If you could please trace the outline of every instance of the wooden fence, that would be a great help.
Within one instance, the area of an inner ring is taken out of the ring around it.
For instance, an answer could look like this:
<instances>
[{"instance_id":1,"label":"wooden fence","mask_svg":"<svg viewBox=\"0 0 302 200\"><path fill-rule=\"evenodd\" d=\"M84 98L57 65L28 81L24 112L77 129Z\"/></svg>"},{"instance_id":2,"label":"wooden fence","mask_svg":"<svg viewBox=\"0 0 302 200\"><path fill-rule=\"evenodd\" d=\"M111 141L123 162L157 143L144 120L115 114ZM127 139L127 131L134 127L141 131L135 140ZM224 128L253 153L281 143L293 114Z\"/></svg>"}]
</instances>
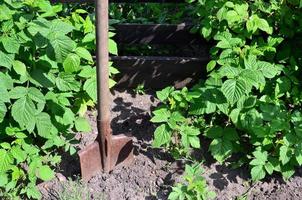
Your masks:
<instances>
[{"instance_id":1,"label":"wooden fence","mask_svg":"<svg viewBox=\"0 0 302 200\"><path fill-rule=\"evenodd\" d=\"M170 45L179 47L182 46L192 45L198 46L203 49L203 54L191 57L160 56L131 56L127 55L111 56L110 58L116 68L118 68L121 73L115 77L117 82L116 88L132 88L137 87L138 84L144 84L145 88L158 89L173 85L177 88L191 85L205 77L206 72L205 67L209 59L209 43L201 39L201 35L190 33L192 25L188 24L118 24L114 26L116 34L114 38L118 45L118 46L123 45ZM138 1L124 0L112 0L111 3L143 3L147 2L160 3L182 3L185 1L177 0L142 0ZM76 3L93 3L93 0L54 0L51 2Z\"/></svg>"}]
</instances>

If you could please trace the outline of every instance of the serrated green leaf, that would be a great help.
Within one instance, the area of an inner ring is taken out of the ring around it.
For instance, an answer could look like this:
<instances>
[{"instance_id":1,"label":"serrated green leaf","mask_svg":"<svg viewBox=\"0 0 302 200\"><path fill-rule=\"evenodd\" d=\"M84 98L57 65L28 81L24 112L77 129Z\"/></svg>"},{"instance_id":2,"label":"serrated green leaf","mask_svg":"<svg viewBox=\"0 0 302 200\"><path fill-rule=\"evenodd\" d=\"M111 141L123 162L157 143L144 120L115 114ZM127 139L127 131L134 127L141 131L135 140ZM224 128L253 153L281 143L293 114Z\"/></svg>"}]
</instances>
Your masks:
<instances>
[{"instance_id":1,"label":"serrated green leaf","mask_svg":"<svg viewBox=\"0 0 302 200\"><path fill-rule=\"evenodd\" d=\"M5 187L5 186L8 182L8 178L7 174L6 174L2 172L1 171L0 178L0 187Z\"/></svg>"},{"instance_id":2,"label":"serrated green leaf","mask_svg":"<svg viewBox=\"0 0 302 200\"><path fill-rule=\"evenodd\" d=\"M165 144L169 143L171 139L171 134L170 132L165 124L164 124L160 126L155 130L154 136L154 140L152 144L154 146L152 147L158 148Z\"/></svg>"},{"instance_id":3,"label":"serrated green leaf","mask_svg":"<svg viewBox=\"0 0 302 200\"><path fill-rule=\"evenodd\" d=\"M7 67L5 68L11 69L14 59L14 54L9 54L5 53L0 50L0 66Z\"/></svg>"},{"instance_id":4,"label":"serrated green leaf","mask_svg":"<svg viewBox=\"0 0 302 200\"><path fill-rule=\"evenodd\" d=\"M56 85L60 91L79 91L80 89L81 83L76 80L74 75L73 74L65 73L60 73L56 79Z\"/></svg>"},{"instance_id":5,"label":"serrated green leaf","mask_svg":"<svg viewBox=\"0 0 302 200\"><path fill-rule=\"evenodd\" d=\"M234 141L239 140L239 137L237 132L236 129L227 127L227 128L224 129L223 134L223 140L227 140Z\"/></svg>"},{"instance_id":6,"label":"serrated green leaf","mask_svg":"<svg viewBox=\"0 0 302 200\"><path fill-rule=\"evenodd\" d=\"M45 166L40 166L36 171L36 176L42 180L44 181L48 181L54 178L55 176L55 174L53 170L48 166L44 165Z\"/></svg>"},{"instance_id":7,"label":"serrated green leaf","mask_svg":"<svg viewBox=\"0 0 302 200\"><path fill-rule=\"evenodd\" d=\"M189 141L191 146L194 148L200 148L200 142L199 138L195 136L191 136L190 138L189 136Z\"/></svg>"},{"instance_id":8,"label":"serrated green leaf","mask_svg":"<svg viewBox=\"0 0 302 200\"><path fill-rule=\"evenodd\" d=\"M108 45L109 49L108 48L109 52L110 53L114 55L117 55L118 53L117 45L115 41L111 39L109 39L109 41Z\"/></svg>"},{"instance_id":9,"label":"serrated green leaf","mask_svg":"<svg viewBox=\"0 0 302 200\"><path fill-rule=\"evenodd\" d=\"M46 103L46 101L45 97L42 92L38 89L33 87L30 87L28 90L28 94L27 94L30 99L38 103L42 103L42 104Z\"/></svg>"},{"instance_id":10,"label":"serrated green leaf","mask_svg":"<svg viewBox=\"0 0 302 200\"><path fill-rule=\"evenodd\" d=\"M223 93L229 102L232 103L232 104L237 102L240 97L246 93L247 87L245 81L244 81L240 79L236 80L237 79L231 79L224 82L221 89Z\"/></svg>"},{"instance_id":11,"label":"serrated green leaf","mask_svg":"<svg viewBox=\"0 0 302 200\"><path fill-rule=\"evenodd\" d=\"M77 131L82 132L87 132L85 133L91 132L91 128L90 124L87 119L83 117L80 117L76 119L75 122L75 127Z\"/></svg>"},{"instance_id":12,"label":"serrated green leaf","mask_svg":"<svg viewBox=\"0 0 302 200\"><path fill-rule=\"evenodd\" d=\"M92 100L95 102L97 101L97 81L95 76L85 81L83 88Z\"/></svg>"},{"instance_id":13,"label":"serrated green leaf","mask_svg":"<svg viewBox=\"0 0 302 200\"><path fill-rule=\"evenodd\" d=\"M253 181L257 181L262 179L264 178L266 174L263 166L261 165L257 166L255 166L251 169L251 173L252 179Z\"/></svg>"},{"instance_id":14,"label":"serrated green leaf","mask_svg":"<svg viewBox=\"0 0 302 200\"><path fill-rule=\"evenodd\" d=\"M7 108L5 104L5 103L0 101L0 123L2 123L5 118L7 112ZM0 93L1 95L1 91Z\"/></svg>"},{"instance_id":15,"label":"serrated green leaf","mask_svg":"<svg viewBox=\"0 0 302 200\"><path fill-rule=\"evenodd\" d=\"M162 108L155 110L153 113L154 115L150 121L154 123L156 123L167 122L170 116L171 116L171 112L166 108Z\"/></svg>"},{"instance_id":16,"label":"serrated green leaf","mask_svg":"<svg viewBox=\"0 0 302 200\"><path fill-rule=\"evenodd\" d=\"M10 153L7 151L3 149L0 149L0 172L3 173L4 173L9 170L11 166L13 163L13 159Z\"/></svg>"},{"instance_id":17,"label":"serrated green leaf","mask_svg":"<svg viewBox=\"0 0 302 200\"><path fill-rule=\"evenodd\" d=\"M25 76L27 74L27 70L25 64L20 61L16 60L14 61L13 62L13 68L17 74L22 75L20 76Z\"/></svg>"},{"instance_id":18,"label":"serrated green leaf","mask_svg":"<svg viewBox=\"0 0 302 200\"><path fill-rule=\"evenodd\" d=\"M19 52L20 44L18 40L16 38L12 37L5 36L1 38L2 43L4 48L8 53L13 53L11 54L17 53Z\"/></svg>"},{"instance_id":19,"label":"serrated green leaf","mask_svg":"<svg viewBox=\"0 0 302 200\"><path fill-rule=\"evenodd\" d=\"M93 62L92 56L91 56L90 52L86 49L82 47L77 47L75 50L76 54L82 58L88 61Z\"/></svg>"},{"instance_id":20,"label":"serrated green leaf","mask_svg":"<svg viewBox=\"0 0 302 200\"><path fill-rule=\"evenodd\" d=\"M279 158L281 162L284 166L286 164L290 161L291 157L291 154L290 149L286 146L281 146L280 149L279 156L280 156Z\"/></svg>"},{"instance_id":21,"label":"serrated green leaf","mask_svg":"<svg viewBox=\"0 0 302 200\"><path fill-rule=\"evenodd\" d=\"M9 75L5 74L2 72L0 72L0 77L1 87L2 85L5 89L9 89L8 90L13 88L13 80Z\"/></svg>"},{"instance_id":22,"label":"serrated green leaf","mask_svg":"<svg viewBox=\"0 0 302 200\"><path fill-rule=\"evenodd\" d=\"M26 160L27 156L26 152L23 150L18 146L14 146L13 148L12 146L11 152L12 156L17 160L17 163L21 163Z\"/></svg>"},{"instance_id":23,"label":"serrated green leaf","mask_svg":"<svg viewBox=\"0 0 302 200\"><path fill-rule=\"evenodd\" d=\"M51 58L55 58L57 62L62 63L66 59L67 55L73 51L75 49L76 45L74 41L70 38L64 35L63 35L55 33L48 39L50 40L50 44L47 49L48 56Z\"/></svg>"},{"instance_id":24,"label":"serrated green leaf","mask_svg":"<svg viewBox=\"0 0 302 200\"><path fill-rule=\"evenodd\" d=\"M221 163L231 155L233 150L233 146L231 142L229 140L225 140L218 138L219 139L214 139L211 143L209 149L211 151L211 155L219 162Z\"/></svg>"},{"instance_id":25,"label":"serrated green leaf","mask_svg":"<svg viewBox=\"0 0 302 200\"><path fill-rule=\"evenodd\" d=\"M286 165L282 166L281 167L281 172L284 179L287 180L294 175L295 171L293 166L289 164Z\"/></svg>"},{"instance_id":26,"label":"serrated green leaf","mask_svg":"<svg viewBox=\"0 0 302 200\"><path fill-rule=\"evenodd\" d=\"M212 127L205 132L205 136L209 138L216 139L214 138L219 138L223 136L223 128L222 128L219 126L216 126Z\"/></svg>"},{"instance_id":27,"label":"serrated green leaf","mask_svg":"<svg viewBox=\"0 0 302 200\"><path fill-rule=\"evenodd\" d=\"M33 127L35 123L35 115L36 111L35 106L33 102L30 98L26 97L21 97L23 98L18 99L13 105L11 110L12 116L16 122L18 122L21 127L23 128L26 127L28 131L29 130L33 129Z\"/></svg>"},{"instance_id":28,"label":"serrated green leaf","mask_svg":"<svg viewBox=\"0 0 302 200\"><path fill-rule=\"evenodd\" d=\"M51 133L52 125L51 119L48 113L42 112L35 116L36 125L38 133L41 137L51 139L53 137Z\"/></svg>"},{"instance_id":29,"label":"serrated green leaf","mask_svg":"<svg viewBox=\"0 0 302 200\"><path fill-rule=\"evenodd\" d=\"M207 72L208 72L212 71L215 67L217 63L215 62L217 61L211 60L207 65Z\"/></svg>"},{"instance_id":30,"label":"serrated green leaf","mask_svg":"<svg viewBox=\"0 0 302 200\"><path fill-rule=\"evenodd\" d=\"M268 62L261 61L259 62L258 63L258 69L263 73L264 77L269 78L269 79L273 78L278 74L280 73L280 69L274 65Z\"/></svg>"},{"instance_id":31,"label":"serrated green leaf","mask_svg":"<svg viewBox=\"0 0 302 200\"><path fill-rule=\"evenodd\" d=\"M26 97L28 93L28 88L20 86L16 86L18 87L13 88L9 93L10 98L13 99L18 99L24 97Z\"/></svg>"},{"instance_id":32,"label":"serrated green leaf","mask_svg":"<svg viewBox=\"0 0 302 200\"><path fill-rule=\"evenodd\" d=\"M91 67L92 66L87 65L89 66L83 66L82 70L81 71L78 75L81 77L86 78L91 78L95 76L96 76L96 69Z\"/></svg>"},{"instance_id":33,"label":"serrated green leaf","mask_svg":"<svg viewBox=\"0 0 302 200\"><path fill-rule=\"evenodd\" d=\"M173 93L174 89L173 87L166 87L166 88L160 91L157 91L156 94L158 99L163 102L166 101L171 93L172 91Z\"/></svg>"},{"instance_id":34,"label":"serrated green leaf","mask_svg":"<svg viewBox=\"0 0 302 200\"><path fill-rule=\"evenodd\" d=\"M273 167L272 163L269 162L264 165L265 169L269 175L273 175L272 174L274 170L274 165Z\"/></svg>"},{"instance_id":35,"label":"serrated green leaf","mask_svg":"<svg viewBox=\"0 0 302 200\"><path fill-rule=\"evenodd\" d=\"M71 73L79 71L81 69L80 64L80 58L77 54L71 53L70 54L69 53L63 63L63 65L65 72Z\"/></svg>"}]
</instances>

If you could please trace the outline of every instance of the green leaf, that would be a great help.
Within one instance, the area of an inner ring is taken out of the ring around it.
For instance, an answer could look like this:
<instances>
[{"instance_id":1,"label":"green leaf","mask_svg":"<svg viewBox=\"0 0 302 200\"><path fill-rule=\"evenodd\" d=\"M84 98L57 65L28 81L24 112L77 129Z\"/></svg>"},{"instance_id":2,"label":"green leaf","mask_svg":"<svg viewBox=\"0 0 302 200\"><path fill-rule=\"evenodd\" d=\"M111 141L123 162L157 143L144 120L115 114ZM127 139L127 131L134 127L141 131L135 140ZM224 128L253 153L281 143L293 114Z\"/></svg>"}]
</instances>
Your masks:
<instances>
[{"instance_id":1,"label":"green leaf","mask_svg":"<svg viewBox=\"0 0 302 200\"><path fill-rule=\"evenodd\" d=\"M20 86L16 86L18 87L13 88L9 93L10 98L13 99L18 99L24 97L28 94L28 89L24 87Z\"/></svg>"},{"instance_id":2,"label":"green leaf","mask_svg":"<svg viewBox=\"0 0 302 200\"><path fill-rule=\"evenodd\" d=\"M166 88L160 91L157 91L156 94L158 99L163 102L166 101L171 93L172 91L173 93L174 89L173 87L166 87Z\"/></svg>"},{"instance_id":3,"label":"green leaf","mask_svg":"<svg viewBox=\"0 0 302 200\"><path fill-rule=\"evenodd\" d=\"M232 144L229 140L225 140L218 138L219 139L214 139L211 143L209 149L211 151L211 155L219 162L221 163L232 154L233 149L233 145Z\"/></svg>"},{"instance_id":4,"label":"green leaf","mask_svg":"<svg viewBox=\"0 0 302 200\"><path fill-rule=\"evenodd\" d=\"M34 126L35 122L35 115L36 111L35 106L33 102L30 98L26 97L23 97L19 99L13 104L11 111L12 113L12 117L13 117L15 121L17 121L22 128L25 127L29 130Z\"/></svg>"},{"instance_id":5,"label":"green leaf","mask_svg":"<svg viewBox=\"0 0 302 200\"><path fill-rule=\"evenodd\" d=\"M62 91L79 91L81 86L80 82L78 82L73 74L65 73L60 73L56 79L56 84L59 90Z\"/></svg>"},{"instance_id":6,"label":"green leaf","mask_svg":"<svg viewBox=\"0 0 302 200\"><path fill-rule=\"evenodd\" d=\"M273 30L272 27L269 26L268 22L264 19L259 18L256 22L256 27L257 25L259 29L266 32L266 33L271 34L272 34Z\"/></svg>"},{"instance_id":7,"label":"green leaf","mask_svg":"<svg viewBox=\"0 0 302 200\"><path fill-rule=\"evenodd\" d=\"M190 143L193 148L200 148L200 141L198 137L194 136L193 137L189 137L189 141Z\"/></svg>"},{"instance_id":8,"label":"green leaf","mask_svg":"<svg viewBox=\"0 0 302 200\"><path fill-rule=\"evenodd\" d=\"M26 160L27 156L26 152L23 150L18 146L14 146L11 150L11 153L13 157L17 160L17 163L20 163Z\"/></svg>"},{"instance_id":9,"label":"green leaf","mask_svg":"<svg viewBox=\"0 0 302 200\"><path fill-rule=\"evenodd\" d=\"M162 108L155 110L153 113L154 115L150 121L154 123L167 122L170 116L171 116L171 112L166 108Z\"/></svg>"},{"instance_id":10,"label":"green leaf","mask_svg":"<svg viewBox=\"0 0 302 200\"><path fill-rule=\"evenodd\" d=\"M3 122L3 121L5 118L7 112L7 108L5 104L5 103L0 101L0 123Z\"/></svg>"},{"instance_id":11,"label":"green leaf","mask_svg":"<svg viewBox=\"0 0 302 200\"><path fill-rule=\"evenodd\" d=\"M96 76L96 69L91 67L92 66L87 65L89 66L83 66L82 70L81 71L78 75L81 77L86 78L91 78Z\"/></svg>"},{"instance_id":12,"label":"green leaf","mask_svg":"<svg viewBox=\"0 0 302 200\"><path fill-rule=\"evenodd\" d=\"M25 64L20 61L16 60L13 62L13 68L17 74L21 75L22 76L26 76L27 72L27 70Z\"/></svg>"},{"instance_id":13,"label":"green leaf","mask_svg":"<svg viewBox=\"0 0 302 200\"><path fill-rule=\"evenodd\" d=\"M93 77L85 81L83 88L92 100L95 102L97 101L97 83L96 76Z\"/></svg>"},{"instance_id":14,"label":"green leaf","mask_svg":"<svg viewBox=\"0 0 302 200\"><path fill-rule=\"evenodd\" d=\"M86 49L82 47L77 47L75 50L76 54L82 58L88 61L93 62L93 59L89 51Z\"/></svg>"},{"instance_id":15,"label":"green leaf","mask_svg":"<svg viewBox=\"0 0 302 200\"><path fill-rule=\"evenodd\" d=\"M258 63L258 69L263 73L264 77L271 79L275 77L276 75L280 73L281 69L272 64L268 62L260 61Z\"/></svg>"},{"instance_id":16,"label":"green leaf","mask_svg":"<svg viewBox=\"0 0 302 200\"><path fill-rule=\"evenodd\" d=\"M254 151L253 154L255 158L255 159L250 162L250 165L265 165L266 162L268 158L268 153L265 151L256 150L258 151Z\"/></svg>"},{"instance_id":17,"label":"green leaf","mask_svg":"<svg viewBox=\"0 0 302 200\"><path fill-rule=\"evenodd\" d=\"M7 174L6 174L2 172L1 171L0 178L0 187L5 187L5 186L8 182L8 178Z\"/></svg>"},{"instance_id":18,"label":"green leaf","mask_svg":"<svg viewBox=\"0 0 302 200\"><path fill-rule=\"evenodd\" d=\"M247 87L245 81L240 79L236 80L237 79L231 79L224 82L221 89L223 93L229 102L233 104L237 102L240 97L246 93Z\"/></svg>"},{"instance_id":19,"label":"green leaf","mask_svg":"<svg viewBox=\"0 0 302 200\"><path fill-rule=\"evenodd\" d=\"M280 155L279 159L284 166L286 164L290 161L291 157L291 153L288 147L286 146L281 146L280 148L279 157Z\"/></svg>"},{"instance_id":20,"label":"green leaf","mask_svg":"<svg viewBox=\"0 0 302 200\"><path fill-rule=\"evenodd\" d=\"M36 186L31 186L33 187L28 187L26 188L26 192L27 196L35 199L41 199L42 197L42 196L39 190Z\"/></svg>"},{"instance_id":21,"label":"green leaf","mask_svg":"<svg viewBox=\"0 0 302 200\"><path fill-rule=\"evenodd\" d=\"M5 68L11 69L14 59L14 54L7 54L3 52L0 49L0 66L7 67Z\"/></svg>"},{"instance_id":22,"label":"green leaf","mask_svg":"<svg viewBox=\"0 0 302 200\"><path fill-rule=\"evenodd\" d=\"M37 130L39 135L44 138L51 139L53 137L51 133L52 125L51 119L48 113L42 112L43 113L39 113L35 118Z\"/></svg>"},{"instance_id":23,"label":"green leaf","mask_svg":"<svg viewBox=\"0 0 302 200\"><path fill-rule=\"evenodd\" d=\"M272 163L269 162L264 165L265 169L266 170L268 174L272 175L273 171L274 171L274 167Z\"/></svg>"},{"instance_id":24,"label":"green leaf","mask_svg":"<svg viewBox=\"0 0 302 200\"><path fill-rule=\"evenodd\" d=\"M295 150L295 157L297 161L300 166L302 165L302 144L298 144L296 149Z\"/></svg>"},{"instance_id":25,"label":"green leaf","mask_svg":"<svg viewBox=\"0 0 302 200\"><path fill-rule=\"evenodd\" d=\"M28 97L32 100L38 103L42 103L42 104L46 103L46 100L43 94L39 89L32 87L31 86L28 90Z\"/></svg>"},{"instance_id":26,"label":"green leaf","mask_svg":"<svg viewBox=\"0 0 302 200\"><path fill-rule=\"evenodd\" d=\"M295 172L294 167L289 164L286 165L282 166L281 167L281 172L284 179L287 180L294 175Z\"/></svg>"},{"instance_id":27,"label":"green leaf","mask_svg":"<svg viewBox=\"0 0 302 200\"><path fill-rule=\"evenodd\" d=\"M44 165L44 166L39 167L36 171L36 176L42 180L44 181L48 181L54 178L55 177L55 173L53 171L49 166Z\"/></svg>"},{"instance_id":28,"label":"green leaf","mask_svg":"<svg viewBox=\"0 0 302 200\"><path fill-rule=\"evenodd\" d=\"M75 126L77 131L82 132L87 132L85 133L91 132L91 128L90 124L87 119L83 117L80 117L76 119L75 122Z\"/></svg>"},{"instance_id":29,"label":"green leaf","mask_svg":"<svg viewBox=\"0 0 302 200\"><path fill-rule=\"evenodd\" d=\"M181 127L181 134L184 134L190 136L196 136L200 135L200 130L198 128L191 126L185 125Z\"/></svg>"},{"instance_id":30,"label":"green leaf","mask_svg":"<svg viewBox=\"0 0 302 200\"><path fill-rule=\"evenodd\" d=\"M8 53L13 53L11 54L17 53L19 52L20 44L18 40L16 38L12 37L5 36L1 38L2 43L4 48Z\"/></svg>"},{"instance_id":31,"label":"green leaf","mask_svg":"<svg viewBox=\"0 0 302 200\"><path fill-rule=\"evenodd\" d=\"M166 125L164 124L162 124L162 125L158 127L155 131L154 136L153 147L158 148L165 144L169 143L171 139L171 134Z\"/></svg>"},{"instance_id":32,"label":"green leaf","mask_svg":"<svg viewBox=\"0 0 302 200\"><path fill-rule=\"evenodd\" d=\"M11 166L13 163L13 159L10 153L7 151L3 149L0 149L0 172L3 173L4 173L9 170Z\"/></svg>"},{"instance_id":33,"label":"green leaf","mask_svg":"<svg viewBox=\"0 0 302 200\"><path fill-rule=\"evenodd\" d=\"M176 122L184 122L186 119L180 112L176 111L177 112L173 112L171 115L170 119L174 120Z\"/></svg>"},{"instance_id":34,"label":"green leaf","mask_svg":"<svg viewBox=\"0 0 302 200\"><path fill-rule=\"evenodd\" d=\"M117 55L118 53L117 45L115 41L111 39L109 39L109 44L108 42L109 48L109 53L114 54L112 55Z\"/></svg>"},{"instance_id":35,"label":"green leaf","mask_svg":"<svg viewBox=\"0 0 302 200\"><path fill-rule=\"evenodd\" d=\"M48 40L50 40L50 44L47 49L48 56L51 58L55 58L57 62L62 63L66 59L67 55L73 51L75 49L76 45L74 41L70 38L64 35L62 35L54 33L52 37Z\"/></svg>"},{"instance_id":36,"label":"green leaf","mask_svg":"<svg viewBox=\"0 0 302 200\"><path fill-rule=\"evenodd\" d=\"M212 71L215 67L216 65L216 61L212 60L207 64L207 72L208 72Z\"/></svg>"},{"instance_id":37,"label":"green leaf","mask_svg":"<svg viewBox=\"0 0 302 200\"><path fill-rule=\"evenodd\" d=\"M76 54L70 53L66 58L63 63L63 65L65 72L67 72L71 73L79 71L81 69L80 64L80 57Z\"/></svg>"},{"instance_id":38,"label":"green leaf","mask_svg":"<svg viewBox=\"0 0 302 200\"><path fill-rule=\"evenodd\" d=\"M258 88L260 83L259 83L260 81L259 80L257 71L248 69L243 70L240 74L240 78L244 80L246 84L248 84L251 86L249 87L254 86L256 88Z\"/></svg>"},{"instance_id":39,"label":"green leaf","mask_svg":"<svg viewBox=\"0 0 302 200\"><path fill-rule=\"evenodd\" d=\"M223 140L227 140L234 141L239 140L239 137L237 132L235 128L232 128L228 127L224 129L223 134Z\"/></svg>"},{"instance_id":40,"label":"green leaf","mask_svg":"<svg viewBox=\"0 0 302 200\"><path fill-rule=\"evenodd\" d=\"M60 19L57 19L53 20L51 25L50 28L50 32L54 32L52 33L58 32L63 35L65 35L73 31L74 27L69 23L67 23L63 21Z\"/></svg>"},{"instance_id":41,"label":"green leaf","mask_svg":"<svg viewBox=\"0 0 302 200\"><path fill-rule=\"evenodd\" d=\"M1 72L0 73L0 80L1 86L5 87L7 90L8 88L8 90L13 88L13 79L8 75Z\"/></svg>"},{"instance_id":42,"label":"green leaf","mask_svg":"<svg viewBox=\"0 0 302 200\"><path fill-rule=\"evenodd\" d=\"M223 128L222 128L219 126L216 126L212 127L205 132L205 136L209 138L216 139L214 138L219 138L223 136Z\"/></svg>"},{"instance_id":43,"label":"green leaf","mask_svg":"<svg viewBox=\"0 0 302 200\"><path fill-rule=\"evenodd\" d=\"M254 166L251 170L251 174L253 182L254 181L260 180L264 178L266 174L263 166L261 165L257 166Z\"/></svg>"}]
</instances>

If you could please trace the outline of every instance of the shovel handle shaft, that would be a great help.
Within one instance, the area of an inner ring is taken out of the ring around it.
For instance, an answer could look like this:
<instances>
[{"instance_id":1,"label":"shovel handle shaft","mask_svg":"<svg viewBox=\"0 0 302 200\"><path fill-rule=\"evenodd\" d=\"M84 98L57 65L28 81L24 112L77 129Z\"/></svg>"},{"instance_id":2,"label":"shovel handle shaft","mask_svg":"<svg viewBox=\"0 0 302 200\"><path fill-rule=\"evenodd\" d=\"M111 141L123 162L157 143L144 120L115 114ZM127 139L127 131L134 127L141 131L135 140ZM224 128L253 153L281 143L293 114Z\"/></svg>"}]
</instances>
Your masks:
<instances>
[{"instance_id":1,"label":"shovel handle shaft","mask_svg":"<svg viewBox=\"0 0 302 200\"><path fill-rule=\"evenodd\" d=\"M96 60L98 87L98 111L100 121L109 121L110 119L109 104L110 106L109 85L109 63L108 42L109 38L108 33L109 29L108 18L108 0L96 0L96 56Z\"/></svg>"},{"instance_id":2,"label":"shovel handle shaft","mask_svg":"<svg viewBox=\"0 0 302 200\"><path fill-rule=\"evenodd\" d=\"M102 162L105 173L109 171L110 162L110 158L111 152L110 152L111 140L110 117L110 102L109 79L109 59L108 44L109 38L108 31L109 33L108 4L108 0L96 0L96 53L97 83L97 90L98 102L97 106L98 114L98 139L102 156Z\"/></svg>"}]
</instances>

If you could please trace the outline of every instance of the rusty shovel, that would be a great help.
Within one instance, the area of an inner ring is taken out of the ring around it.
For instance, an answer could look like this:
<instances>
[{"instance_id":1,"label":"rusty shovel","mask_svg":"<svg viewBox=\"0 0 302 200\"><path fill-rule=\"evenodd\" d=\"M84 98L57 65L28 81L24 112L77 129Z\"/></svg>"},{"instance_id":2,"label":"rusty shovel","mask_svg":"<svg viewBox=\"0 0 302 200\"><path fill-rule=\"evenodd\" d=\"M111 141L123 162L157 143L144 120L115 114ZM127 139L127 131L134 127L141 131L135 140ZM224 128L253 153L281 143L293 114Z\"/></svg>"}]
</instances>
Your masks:
<instances>
[{"instance_id":1,"label":"rusty shovel","mask_svg":"<svg viewBox=\"0 0 302 200\"><path fill-rule=\"evenodd\" d=\"M97 90L98 102L97 106L98 116L97 122L98 136L94 142L78 153L80 160L81 173L83 181L88 181L100 171L109 172L117 167L129 165L133 159L133 148L131 134L126 134L112 135L112 131L110 125L110 102L109 79L109 71L108 34L109 29L108 8L108 0L96 0L96 56L97 78Z\"/></svg>"}]
</instances>

